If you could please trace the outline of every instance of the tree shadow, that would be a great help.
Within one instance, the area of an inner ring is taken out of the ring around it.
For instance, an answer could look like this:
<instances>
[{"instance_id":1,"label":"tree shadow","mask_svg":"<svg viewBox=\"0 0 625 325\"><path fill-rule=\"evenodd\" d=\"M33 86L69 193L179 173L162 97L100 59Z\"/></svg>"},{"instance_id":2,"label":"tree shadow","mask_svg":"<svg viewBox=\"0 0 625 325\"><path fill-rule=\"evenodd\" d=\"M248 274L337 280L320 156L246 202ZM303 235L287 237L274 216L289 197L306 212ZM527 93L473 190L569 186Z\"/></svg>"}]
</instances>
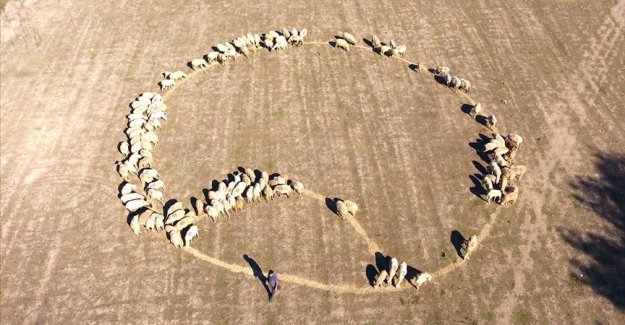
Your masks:
<instances>
[{"instance_id":1,"label":"tree shadow","mask_svg":"<svg viewBox=\"0 0 625 325\"><path fill-rule=\"evenodd\" d=\"M466 238L457 230L453 230L450 236L450 240L460 258L464 258L464 254L462 252L462 247L465 242L466 242Z\"/></svg>"},{"instance_id":2,"label":"tree shadow","mask_svg":"<svg viewBox=\"0 0 625 325\"><path fill-rule=\"evenodd\" d=\"M595 153L597 176L581 176L568 183L573 191L573 198L578 202L592 211L601 218L609 222L611 226L597 233L576 229L559 229L562 238L570 245L585 255L585 258L570 258L570 263L577 271L570 274L592 288L596 293L609 299L620 311L625 309L625 257L625 155L619 154ZM580 273L584 276L582 279Z\"/></svg>"},{"instance_id":3,"label":"tree shadow","mask_svg":"<svg viewBox=\"0 0 625 325\"><path fill-rule=\"evenodd\" d=\"M263 272L262 268L261 268L255 260L246 254L244 254L243 257L245 260L250 266L253 272L254 277L257 277L261 283L261 284L266 291L268 295L269 299L270 291L266 284L267 278Z\"/></svg>"}]
</instances>

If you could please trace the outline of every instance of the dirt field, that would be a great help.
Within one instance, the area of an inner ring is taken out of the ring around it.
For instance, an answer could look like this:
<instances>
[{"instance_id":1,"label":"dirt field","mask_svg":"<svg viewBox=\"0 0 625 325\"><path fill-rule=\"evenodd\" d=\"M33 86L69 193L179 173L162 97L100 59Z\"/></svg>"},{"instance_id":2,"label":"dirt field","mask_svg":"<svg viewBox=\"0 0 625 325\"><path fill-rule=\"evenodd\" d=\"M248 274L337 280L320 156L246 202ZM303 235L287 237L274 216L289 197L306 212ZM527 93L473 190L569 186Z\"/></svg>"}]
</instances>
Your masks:
<instances>
[{"instance_id":1,"label":"dirt field","mask_svg":"<svg viewBox=\"0 0 625 325\"><path fill-rule=\"evenodd\" d=\"M114 5L89 1L14 1L6 3L1 16L0 241L1 323L165 322L218 323L378 323L621 324L625 322L625 179L625 1L371 1L265 2L227 1L205 2L119 1ZM525 140L517 159L530 170L520 183L521 197L514 207L497 208L476 195L472 178L485 164L473 147L480 134L491 133L461 110L467 99L437 83L430 73L413 71L406 63L357 48L344 52L325 45L308 45L273 54L263 50L251 57L195 75L168 97L169 121L159 133L160 141L154 153L168 196L187 203L240 165L288 174L317 194L246 206L243 212L215 222L200 221L200 236L189 249L175 250L162 233L135 237L126 222L127 211L117 197L119 178L114 167L131 100L145 90L155 91L162 72L185 68L186 61L206 54L211 46L248 32L261 33L284 26L309 29L308 41L327 41L340 31L350 31L360 39L372 33L408 46L407 60L431 67L445 65L474 84L470 95L498 116L501 133L519 133ZM401 291L370 289L368 271L377 264L375 253L394 256L421 271L453 270L416 290L406 283ZM462 265L450 238L453 230L466 236L481 232L487 224L490 233L470 260ZM259 279L251 275L253 268L284 274L283 289L271 304ZM325 197L354 199L362 208L353 221L342 221L326 206Z\"/></svg>"}]
</instances>

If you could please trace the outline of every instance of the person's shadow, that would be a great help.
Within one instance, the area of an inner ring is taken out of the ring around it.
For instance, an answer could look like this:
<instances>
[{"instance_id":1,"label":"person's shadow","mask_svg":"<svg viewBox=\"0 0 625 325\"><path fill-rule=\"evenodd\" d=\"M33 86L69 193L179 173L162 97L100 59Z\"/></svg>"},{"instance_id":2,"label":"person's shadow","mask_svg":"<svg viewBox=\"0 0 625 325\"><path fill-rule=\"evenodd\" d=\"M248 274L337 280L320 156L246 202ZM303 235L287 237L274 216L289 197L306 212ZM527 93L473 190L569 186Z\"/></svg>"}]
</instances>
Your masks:
<instances>
[{"instance_id":1,"label":"person's shadow","mask_svg":"<svg viewBox=\"0 0 625 325\"><path fill-rule=\"evenodd\" d=\"M268 297L269 300L270 297L270 291L267 285L266 284L267 278L264 274L261 268L255 260L247 255L248 254L244 254L243 257L248 264L249 264L252 269L253 273L254 276L257 277L265 289L267 293Z\"/></svg>"}]
</instances>

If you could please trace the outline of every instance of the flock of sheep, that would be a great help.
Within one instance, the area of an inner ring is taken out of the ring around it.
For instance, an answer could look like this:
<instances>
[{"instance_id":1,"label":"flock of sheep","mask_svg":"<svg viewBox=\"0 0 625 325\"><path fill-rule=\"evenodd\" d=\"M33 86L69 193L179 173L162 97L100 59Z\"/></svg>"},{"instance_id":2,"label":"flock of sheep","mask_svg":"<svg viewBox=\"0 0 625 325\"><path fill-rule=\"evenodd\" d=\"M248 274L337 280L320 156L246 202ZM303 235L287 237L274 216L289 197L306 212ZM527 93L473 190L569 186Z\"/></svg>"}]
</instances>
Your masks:
<instances>
[{"instance_id":1,"label":"flock of sheep","mask_svg":"<svg viewBox=\"0 0 625 325\"><path fill-rule=\"evenodd\" d=\"M394 257L388 257L388 270L384 269L380 271L376 277L373 287L377 288L381 286L386 283L386 285L393 286L398 289L405 278L408 272L408 266L406 262L402 262L401 264L398 264L398 260ZM413 284L419 289L421 285L431 280L432 276L426 272L422 272L412 279Z\"/></svg>"},{"instance_id":2,"label":"flock of sheep","mask_svg":"<svg viewBox=\"0 0 625 325\"><path fill-rule=\"evenodd\" d=\"M223 215L230 217L232 212L240 211L245 203L260 202L262 198L267 202L277 196L290 196L292 192L302 193L304 186L301 182L290 180L285 176L242 167L231 173L206 193L205 200L198 199L192 202L193 210L186 209L181 202L173 199L164 204L164 184L155 168L152 152L158 141L156 132L167 119L167 108L160 93L146 92L139 96L130 104L131 110L127 117L126 140L119 143L118 149L122 156L121 160L116 162L117 171L123 180L119 188L119 198L129 212L128 222L133 232L138 236L144 227L148 232L165 230L171 242L176 248L189 245L199 234L197 223L202 216L209 216L214 223ZM488 172L482 179L488 202L497 201L502 205L515 202L518 197L519 189L511 183L520 179L527 170L525 166L514 164L514 159L523 139L514 133L504 137L495 132L483 150L490 160ZM249 33L227 42L215 45L207 55L188 61L188 66L195 71L202 70L216 63L223 65L241 55L247 57L259 48L275 51L286 49L289 45L298 46L303 44L308 33L306 29L284 28L278 31L270 31L262 35ZM379 287L384 284L399 287L408 273L406 261L399 264L396 258L390 258L388 270L380 270L373 287ZM393 39L384 44L377 36L372 35L369 44L376 53L389 57L403 56L406 51L406 45L397 45ZM438 67L435 71L448 87L467 92L471 90L471 82L451 75L449 67ZM176 88L176 83L189 77L184 71L163 72L164 79L159 82L162 92ZM359 208L356 203L348 200L334 199L334 205L337 215L343 219L356 214ZM347 51L358 42L351 33L343 32L330 42L333 47ZM473 235L461 245L464 250L463 259L469 259L470 254L477 248L478 242L477 236ZM432 279L432 275L424 272L409 280L418 288ZM497 120L494 114L485 116L485 125L494 131ZM470 114L475 118L481 115L481 104L472 105ZM132 183L133 176L139 181L141 186Z\"/></svg>"}]
</instances>

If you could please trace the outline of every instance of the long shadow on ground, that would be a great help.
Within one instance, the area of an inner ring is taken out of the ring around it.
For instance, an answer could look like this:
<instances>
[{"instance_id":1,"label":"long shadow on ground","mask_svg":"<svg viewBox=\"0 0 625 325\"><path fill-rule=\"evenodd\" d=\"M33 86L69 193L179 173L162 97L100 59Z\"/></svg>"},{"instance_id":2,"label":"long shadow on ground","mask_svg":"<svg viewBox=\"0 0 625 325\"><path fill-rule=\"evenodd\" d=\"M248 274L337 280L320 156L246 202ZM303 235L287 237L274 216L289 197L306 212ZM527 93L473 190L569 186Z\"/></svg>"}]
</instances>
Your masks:
<instances>
[{"instance_id":1,"label":"long shadow on ground","mask_svg":"<svg viewBox=\"0 0 625 325\"><path fill-rule=\"evenodd\" d=\"M625 166L625 154L608 154L600 153L595 155L598 176L594 177L583 176L571 181L570 185L573 190L575 199L592 211L599 217L611 223L610 229L597 233L580 230L560 229L561 235L566 242L591 260L587 262L582 262L585 258L571 258L570 263L585 277L580 280L592 287L596 293L605 297L621 310L625 309ZM579 279L577 274L570 275Z\"/></svg>"}]
</instances>

